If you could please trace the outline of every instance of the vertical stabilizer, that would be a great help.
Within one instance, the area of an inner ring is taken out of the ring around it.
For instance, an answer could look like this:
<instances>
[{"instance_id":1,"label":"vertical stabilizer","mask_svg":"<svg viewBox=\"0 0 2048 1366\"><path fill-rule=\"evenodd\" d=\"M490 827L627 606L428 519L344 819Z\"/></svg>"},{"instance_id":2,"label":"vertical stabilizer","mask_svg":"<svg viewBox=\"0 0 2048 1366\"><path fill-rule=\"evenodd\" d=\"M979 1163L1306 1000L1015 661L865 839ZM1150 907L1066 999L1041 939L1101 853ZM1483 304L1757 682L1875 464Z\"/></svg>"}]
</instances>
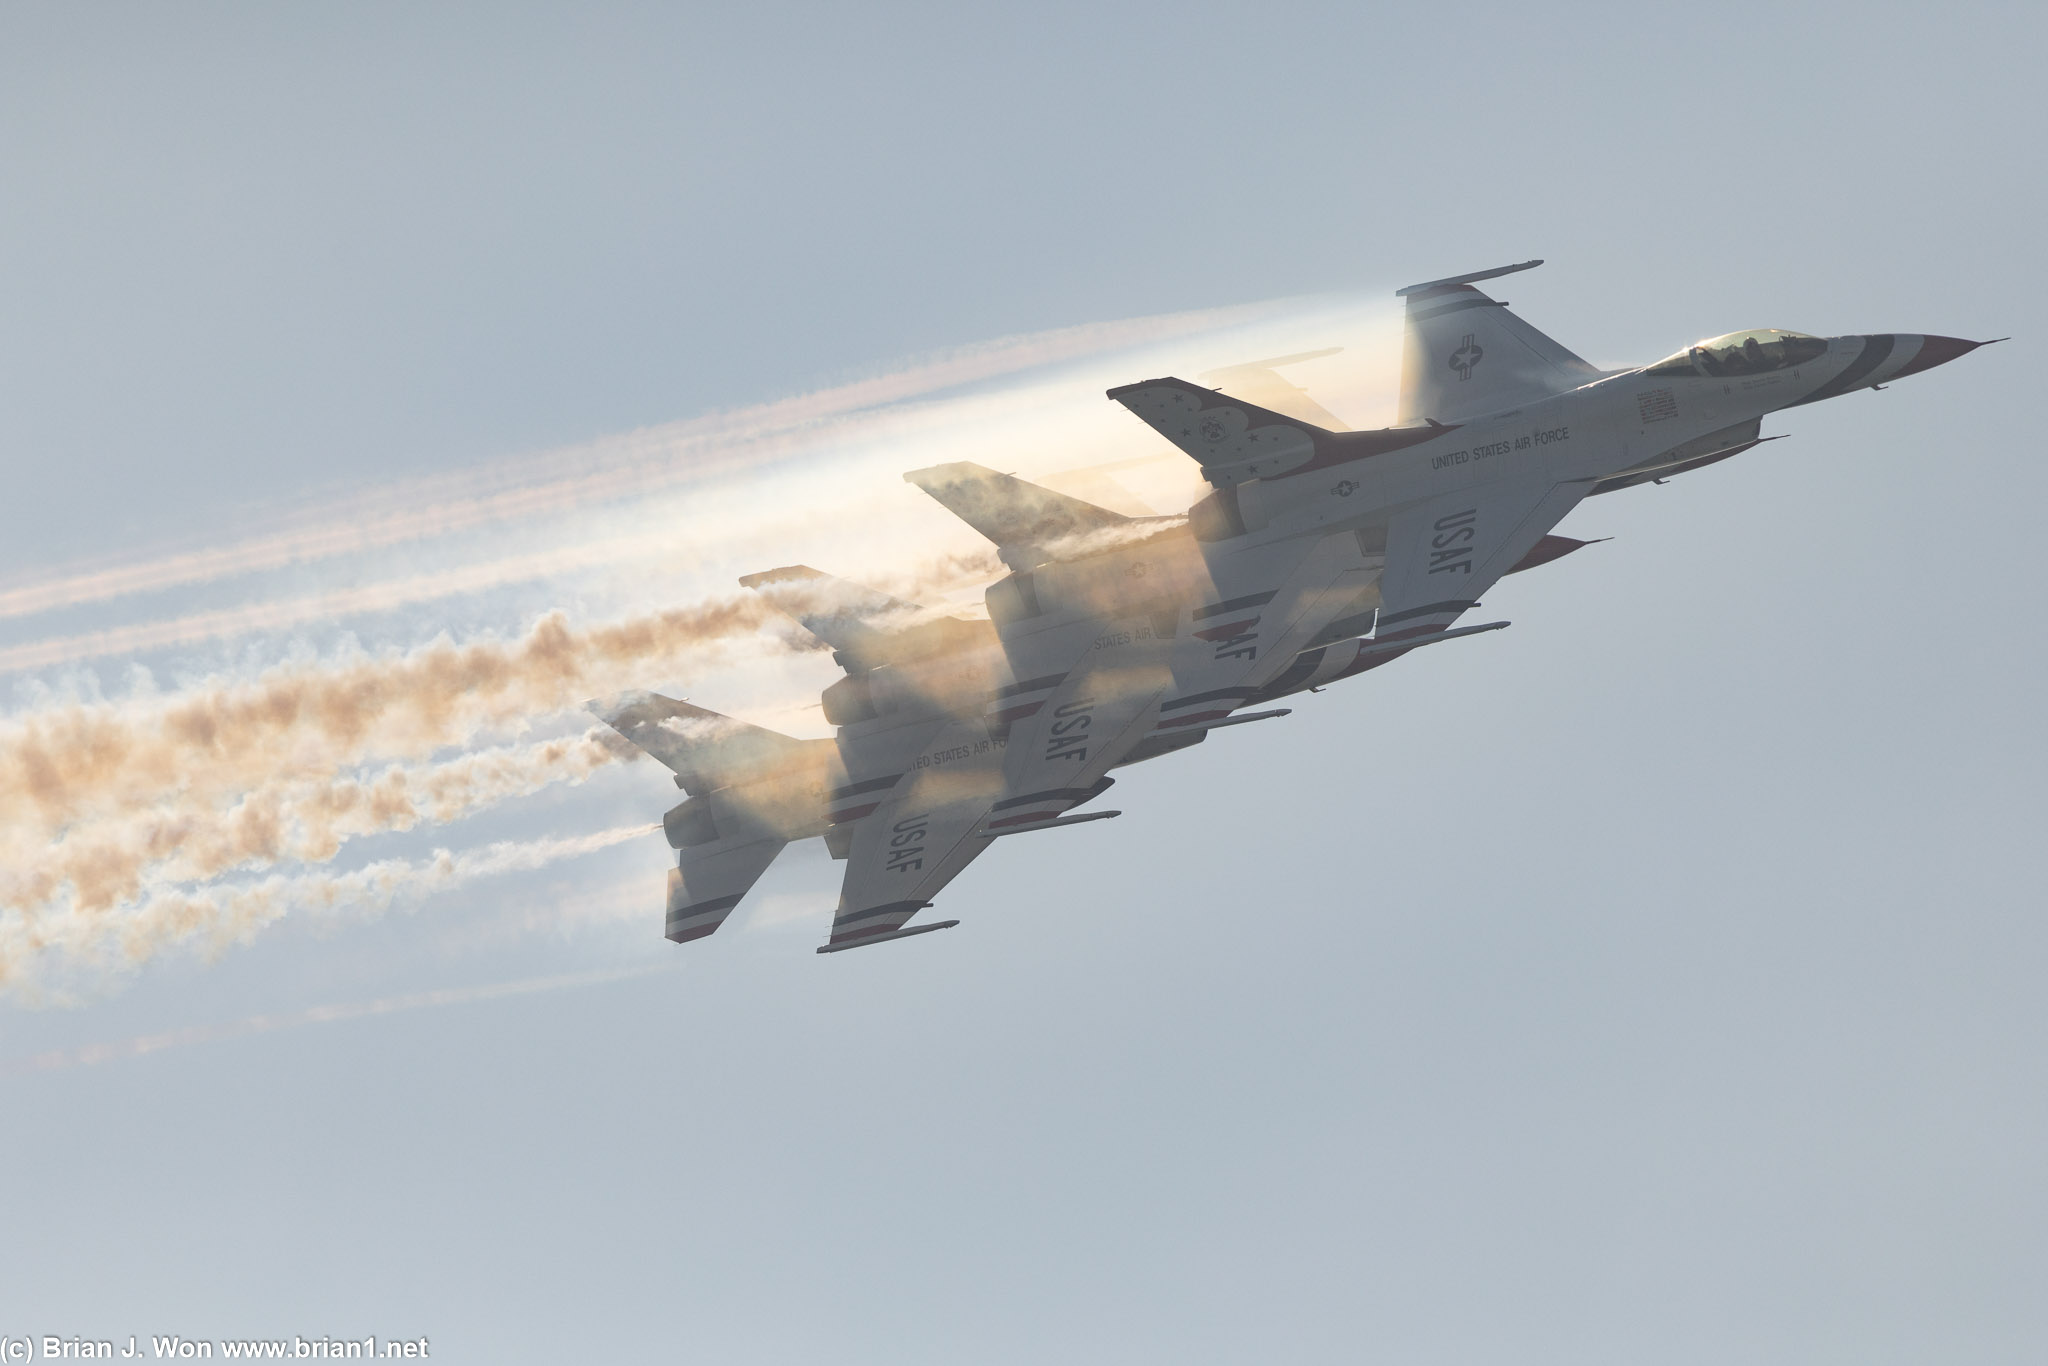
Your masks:
<instances>
[{"instance_id":1,"label":"vertical stabilizer","mask_svg":"<svg viewBox=\"0 0 2048 1366\"><path fill-rule=\"evenodd\" d=\"M1407 301L1399 425L1432 421L1452 425L1573 389L1598 377L1600 371L1509 311L1508 306L1475 288L1474 282L1533 268L1542 261L1533 261L1411 286L1396 293Z\"/></svg>"},{"instance_id":2,"label":"vertical stabilizer","mask_svg":"<svg viewBox=\"0 0 2048 1366\"><path fill-rule=\"evenodd\" d=\"M1138 520L971 462L954 462L905 473L902 478L917 486L997 546L1000 558L1012 570L1026 570L1040 563L1095 548L1093 542Z\"/></svg>"},{"instance_id":3,"label":"vertical stabilizer","mask_svg":"<svg viewBox=\"0 0 2048 1366\"><path fill-rule=\"evenodd\" d=\"M682 788L694 795L737 783L751 782L817 761L832 747L830 741L798 739L675 699L641 690L587 703L586 707L632 743L674 771Z\"/></svg>"},{"instance_id":4,"label":"vertical stabilizer","mask_svg":"<svg viewBox=\"0 0 2048 1366\"><path fill-rule=\"evenodd\" d=\"M987 623L939 615L876 590L799 565L748 575L738 582L758 592L835 651L835 660L851 674L885 665L978 648L989 642L992 630Z\"/></svg>"}]
</instances>

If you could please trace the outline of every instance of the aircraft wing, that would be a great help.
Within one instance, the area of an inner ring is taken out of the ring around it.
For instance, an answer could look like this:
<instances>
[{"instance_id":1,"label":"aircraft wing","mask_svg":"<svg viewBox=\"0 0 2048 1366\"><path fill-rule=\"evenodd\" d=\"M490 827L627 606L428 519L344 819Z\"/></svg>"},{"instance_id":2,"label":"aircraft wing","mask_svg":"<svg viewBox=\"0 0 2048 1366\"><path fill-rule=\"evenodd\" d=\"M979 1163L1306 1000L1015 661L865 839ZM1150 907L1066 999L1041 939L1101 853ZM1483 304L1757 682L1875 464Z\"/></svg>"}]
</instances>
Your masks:
<instances>
[{"instance_id":1,"label":"aircraft wing","mask_svg":"<svg viewBox=\"0 0 2048 1366\"><path fill-rule=\"evenodd\" d=\"M1204 593L1191 604L1189 629L1174 638L1172 658L1173 695L1162 702L1154 730L1165 734L1213 724L1261 693L1305 650L1323 641L1331 630L1358 636L1371 627L1383 557L1366 549L1358 536L1346 533L1247 545L1205 546L1210 577Z\"/></svg>"},{"instance_id":2,"label":"aircraft wing","mask_svg":"<svg viewBox=\"0 0 2048 1366\"><path fill-rule=\"evenodd\" d=\"M1375 635L1378 640L1426 634L1448 627L1458 615L1477 604L1477 597L1531 554L1546 535L1592 488L1591 482L1528 481L1486 485L1437 497L1397 512L1386 528L1385 566L1380 583L1381 600Z\"/></svg>"},{"instance_id":3,"label":"aircraft wing","mask_svg":"<svg viewBox=\"0 0 2048 1366\"><path fill-rule=\"evenodd\" d=\"M941 927L937 924L905 930L905 925L990 843L978 830L1001 793L1001 751L978 721L950 725L917 757L907 782L899 782L881 804L854 824L839 903L824 953Z\"/></svg>"}]
</instances>

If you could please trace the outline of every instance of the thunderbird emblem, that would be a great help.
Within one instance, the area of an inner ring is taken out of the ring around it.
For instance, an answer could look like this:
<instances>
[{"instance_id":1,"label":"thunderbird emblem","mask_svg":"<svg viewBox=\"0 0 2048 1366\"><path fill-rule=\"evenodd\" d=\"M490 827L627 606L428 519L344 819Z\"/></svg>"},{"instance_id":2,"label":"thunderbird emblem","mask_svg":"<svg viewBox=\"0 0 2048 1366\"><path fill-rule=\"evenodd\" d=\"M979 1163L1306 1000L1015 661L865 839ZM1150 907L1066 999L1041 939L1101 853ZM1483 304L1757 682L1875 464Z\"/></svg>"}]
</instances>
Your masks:
<instances>
[{"instance_id":1,"label":"thunderbird emblem","mask_svg":"<svg viewBox=\"0 0 2048 1366\"><path fill-rule=\"evenodd\" d=\"M1476 344L1474 334L1467 333L1463 336L1460 347L1449 357L1449 367L1459 372L1460 381L1469 380L1472 371L1480 362L1484 354L1483 348Z\"/></svg>"}]
</instances>

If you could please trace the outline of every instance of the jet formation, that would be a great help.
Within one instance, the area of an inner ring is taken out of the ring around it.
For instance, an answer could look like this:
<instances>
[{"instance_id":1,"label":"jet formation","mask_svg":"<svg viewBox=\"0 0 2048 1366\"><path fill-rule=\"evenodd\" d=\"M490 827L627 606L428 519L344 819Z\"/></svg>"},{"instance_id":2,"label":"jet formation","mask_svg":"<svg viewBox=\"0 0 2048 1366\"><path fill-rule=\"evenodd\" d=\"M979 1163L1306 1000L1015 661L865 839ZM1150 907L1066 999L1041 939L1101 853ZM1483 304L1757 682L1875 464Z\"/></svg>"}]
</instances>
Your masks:
<instances>
[{"instance_id":1,"label":"jet formation","mask_svg":"<svg viewBox=\"0 0 2048 1366\"><path fill-rule=\"evenodd\" d=\"M1459 625L1493 583L1584 547L1552 530L1581 500L1694 471L1757 447L1765 415L1884 384L1953 360L1986 343L1909 333L1821 337L1770 328L1715 336L1641 368L1601 371L1525 322L1476 285L1542 264L1531 261L1408 286L1398 420L1383 430L1351 430L1271 369L1294 357L1225 372L1252 400L1171 377L1115 387L1107 395L1197 464L1212 490L1179 516L1132 517L970 462L942 464L903 476L994 544L1008 573L985 589L986 620L944 616L800 565L741 579L828 646L844 674L821 695L834 739L797 739L651 692L591 704L607 723L670 769L687 796L662 822L679 862L668 875L666 937L681 943L714 934L787 843L818 836L846 870L824 954L952 928L958 920L912 921L995 840L1115 817L1118 810L1081 810L1113 786L1112 771L1198 746L1215 730L1288 715L1280 700L1382 667L1417 649L1504 628L1504 621Z\"/></svg>"}]
</instances>

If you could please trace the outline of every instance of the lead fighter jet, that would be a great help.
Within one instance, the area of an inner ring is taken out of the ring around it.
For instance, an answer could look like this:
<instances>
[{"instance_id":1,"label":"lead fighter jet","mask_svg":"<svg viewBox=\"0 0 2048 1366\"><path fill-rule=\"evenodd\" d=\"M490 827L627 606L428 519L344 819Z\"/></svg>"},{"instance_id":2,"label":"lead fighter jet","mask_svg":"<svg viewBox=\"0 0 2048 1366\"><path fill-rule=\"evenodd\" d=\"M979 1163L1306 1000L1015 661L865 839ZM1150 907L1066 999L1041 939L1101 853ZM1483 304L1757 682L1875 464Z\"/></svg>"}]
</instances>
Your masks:
<instances>
[{"instance_id":1,"label":"lead fighter jet","mask_svg":"<svg viewBox=\"0 0 2048 1366\"><path fill-rule=\"evenodd\" d=\"M1383 664L1417 647L1506 625L1454 626L1496 580L1587 545L1551 530L1582 499L1699 468L1758 446L1765 414L1882 384L1956 358L1984 343L1913 333L1824 338L1771 329L1716 336L1645 367L1601 372L1530 326L1475 285L1541 264L1533 261L1407 287L1402 396L1395 427L1351 432L1283 381L1259 384L1268 408L1171 377L1121 387L1108 394L1197 462L1214 490L1179 518L1130 518L968 463L940 466L904 476L991 539L1011 573L987 589L988 622L922 617L910 606L800 567L747 578L833 647L848 675L823 698L835 741L799 741L648 694L593 706L622 733L674 769L691 797L664 821L680 865L670 876L669 938L711 934L788 840L820 834L849 870L826 953L956 925L907 923L996 837L1119 814L1066 814L1108 789L1108 770L1190 747L1216 728L1287 714L1243 710Z\"/></svg>"},{"instance_id":2,"label":"lead fighter jet","mask_svg":"<svg viewBox=\"0 0 2048 1366\"><path fill-rule=\"evenodd\" d=\"M1340 434L1170 377L1126 386L1109 394L1195 460L1215 490L1189 512L1196 535L1206 542L1256 545L1348 531L1381 560L1374 639L1414 638L1447 628L1584 498L1703 467L1760 445L1760 420L1769 413L1865 389L1954 360L1984 343L1934 335L1882 334L1823 338L1769 328L1707 339L1647 367L1602 373L1475 288L1476 283L1541 265L1531 261L1408 287L1402 404L1395 428Z\"/></svg>"}]
</instances>

